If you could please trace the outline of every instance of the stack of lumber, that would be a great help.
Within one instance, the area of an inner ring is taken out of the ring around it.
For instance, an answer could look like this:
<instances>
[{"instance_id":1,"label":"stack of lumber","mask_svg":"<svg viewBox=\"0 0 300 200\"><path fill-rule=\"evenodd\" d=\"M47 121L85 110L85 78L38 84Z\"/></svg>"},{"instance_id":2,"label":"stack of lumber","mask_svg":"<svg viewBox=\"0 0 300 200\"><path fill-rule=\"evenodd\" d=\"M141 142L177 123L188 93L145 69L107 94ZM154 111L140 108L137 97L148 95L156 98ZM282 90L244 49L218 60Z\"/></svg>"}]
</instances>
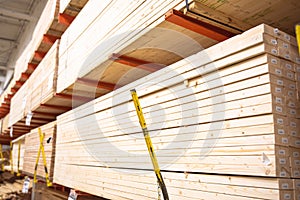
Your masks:
<instances>
[{"instance_id":1,"label":"stack of lumber","mask_svg":"<svg viewBox=\"0 0 300 200\"><path fill-rule=\"evenodd\" d=\"M3 118L9 111L11 99L12 93L12 87L13 87L15 83L14 80L12 80L7 87L5 91L3 91L3 92L0 96L0 104L2 108L1 107L0 117Z\"/></svg>"},{"instance_id":2,"label":"stack of lumber","mask_svg":"<svg viewBox=\"0 0 300 200\"><path fill-rule=\"evenodd\" d=\"M8 114L2 118L0 123L1 127L0 142L3 144L9 144L12 139L15 139L20 136L19 133L20 135L20 130L16 130L14 135L10 135L10 129L8 125L9 121L9 114Z\"/></svg>"},{"instance_id":3,"label":"stack of lumber","mask_svg":"<svg viewBox=\"0 0 300 200\"><path fill-rule=\"evenodd\" d=\"M28 63L37 64L41 61L47 51L49 50L53 43L51 41L56 37L60 37L62 33L66 28L66 26L58 23L59 0L49 0L45 6L43 11L35 27L34 31L32 35L32 39L24 49L22 53L16 62L16 66L14 73L14 79L19 80L24 72L28 72L31 73L33 69L30 71L28 71ZM50 38L50 42L49 39L47 39Z\"/></svg>"},{"instance_id":4,"label":"stack of lumber","mask_svg":"<svg viewBox=\"0 0 300 200\"><path fill-rule=\"evenodd\" d=\"M28 129L23 127L18 126L10 127L9 128L9 124L10 114L8 114L3 118L2 119L2 132L3 136L9 139L10 138L9 142L11 139L15 139L22 135L27 133L28 131Z\"/></svg>"},{"instance_id":5,"label":"stack of lumber","mask_svg":"<svg viewBox=\"0 0 300 200\"><path fill-rule=\"evenodd\" d=\"M9 121L9 114L8 114L3 118L1 120L2 122L1 131L3 134L7 134L9 131L9 125L8 127Z\"/></svg>"},{"instance_id":6,"label":"stack of lumber","mask_svg":"<svg viewBox=\"0 0 300 200\"><path fill-rule=\"evenodd\" d=\"M29 99L26 105L26 113L32 112L37 109L40 105L45 103L45 102L53 97L56 91L57 68L58 62L58 57L59 39L55 43L47 53L43 60L39 64L35 71L32 74L28 80L28 84L27 85L28 89ZM13 106L11 109L15 109Z\"/></svg>"},{"instance_id":7,"label":"stack of lumber","mask_svg":"<svg viewBox=\"0 0 300 200\"><path fill-rule=\"evenodd\" d=\"M58 55L59 41L58 39L48 52L42 61L41 61L36 69L29 78L12 98L11 105L9 124L10 127L22 120L26 117L28 113L31 113L39 108L41 104L43 104L53 97L56 91L57 70L58 60ZM48 120L44 117L45 119L42 118L41 120Z\"/></svg>"},{"instance_id":8,"label":"stack of lumber","mask_svg":"<svg viewBox=\"0 0 300 200\"><path fill-rule=\"evenodd\" d=\"M100 1L88 1L78 16L62 36L61 39L61 46L59 56L60 61L58 71L58 80L57 91L61 92L72 86L78 77L82 78L93 70L96 69L110 58L113 53L119 53L138 39L143 37L141 42L148 43L155 38L164 35L162 29L156 32L156 35L151 35L144 37L145 34L163 22L165 13L179 4L185 2L182 0L161 0L149 1L139 0L135 1L125 0L115 0L111 1L107 0L99 2ZM159 48L159 45L172 39L172 44L174 45L173 37L169 35L169 37L151 46ZM139 54L143 59L151 62L155 62L155 57L165 53L163 51L156 54L152 60L145 59L145 53ZM125 69L124 65L120 70L115 70L114 73L117 77ZM144 46L140 44L131 48L128 52ZM216 41L208 40L209 45L216 43ZM147 48L149 55L150 48L146 44ZM185 43L180 43L182 49ZM110 78L107 82L111 83L113 82ZM164 61L168 60L168 57L164 57ZM199 38L199 34L191 33L193 35L197 35ZM193 51L191 47L188 52ZM140 75L136 71L136 76ZM109 19L116 19L112 21ZM105 73L103 76L107 76Z\"/></svg>"},{"instance_id":9,"label":"stack of lumber","mask_svg":"<svg viewBox=\"0 0 300 200\"><path fill-rule=\"evenodd\" d=\"M40 139L38 131L38 128L31 130L30 133L26 134L25 137L25 153L24 157L23 174L27 174L32 176L34 173L36 160L38 153L40 145ZM55 148L56 126L56 122L52 122L47 124L40 127L42 132L46 135L45 136L43 143L46 157L47 167L50 179L52 180L53 175ZM42 152L41 153L39 160L37 171L37 176L43 178L45 177L45 170L43 161Z\"/></svg>"},{"instance_id":10,"label":"stack of lumber","mask_svg":"<svg viewBox=\"0 0 300 200\"><path fill-rule=\"evenodd\" d=\"M16 123L26 115L26 105L27 105L29 100L31 100L27 97L29 96L28 89L28 82L26 81L23 85L13 97L11 101L11 107L9 117L9 124L8 122L9 127L10 127Z\"/></svg>"},{"instance_id":11,"label":"stack of lumber","mask_svg":"<svg viewBox=\"0 0 300 200\"><path fill-rule=\"evenodd\" d=\"M297 96L299 89L296 80L296 71L299 67L300 59L296 53L295 38L269 26L263 24L180 61L61 115L57 119L57 135L54 182L96 195L114 199L157 199L157 187L151 163L129 90L135 88L138 92L153 143L171 199L273 199L284 200L293 199L298 193L297 184L298 170L299 130L299 100Z\"/></svg>"},{"instance_id":12,"label":"stack of lumber","mask_svg":"<svg viewBox=\"0 0 300 200\"><path fill-rule=\"evenodd\" d=\"M24 136L22 136L12 141L13 148L12 151L12 157L13 167L13 171L17 173L18 172L20 172L21 174L24 164L25 146L25 140ZM18 167L19 164L19 169Z\"/></svg>"}]
</instances>

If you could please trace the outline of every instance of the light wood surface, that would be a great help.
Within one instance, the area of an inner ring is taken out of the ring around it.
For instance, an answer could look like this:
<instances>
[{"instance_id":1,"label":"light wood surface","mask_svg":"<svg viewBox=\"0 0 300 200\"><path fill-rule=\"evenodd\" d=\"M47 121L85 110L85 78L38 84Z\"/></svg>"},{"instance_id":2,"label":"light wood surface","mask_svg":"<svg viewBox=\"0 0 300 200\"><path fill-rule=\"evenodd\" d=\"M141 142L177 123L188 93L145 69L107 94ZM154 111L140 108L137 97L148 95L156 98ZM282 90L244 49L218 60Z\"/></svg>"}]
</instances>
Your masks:
<instances>
[{"instance_id":1,"label":"light wood surface","mask_svg":"<svg viewBox=\"0 0 300 200\"><path fill-rule=\"evenodd\" d=\"M32 129L25 137L25 144L23 172L25 174L31 175L31 177L34 173L36 160L40 145L40 140L39 136L38 129ZM50 179L51 180L52 180L54 171L53 172L54 164L55 149L56 135L56 122L52 122L50 123L40 127L42 132L45 134L45 138L43 142L46 157L47 167ZM37 176L43 180L45 180L45 169L43 161L42 155L41 153L39 160L37 171Z\"/></svg>"},{"instance_id":2,"label":"light wood surface","mask_svg":"<svg viewBox=\"0 0 300 200\"><path fill-rule=\"evenodd\" d=\"M293 199L297 194L290 177L298 178L298 162L295 156L298 152L297 146L298 122L291 109L297 108L297 87L294 61L286 57L285 51L280 51L280 38L271 26L261 25L233 38L202 51L190 57L144 77L59 116L57 122L57 135L55 169L54 181L75 188L79 188L90 193L112 199L153 199L157 196L156 183L151 163L130 95L129 90L133 88L137 89L154 146L170 196L174 199L196 199L200 196L204 199ZM287 184L278 184L272 189L262 183L266 180L276 183L279 179ZM230 175L245 182L241 183L222 183L217 181L226 180L231 181ZM258 186L246 186L247 179L257 181ZM215 183L207 183L199 177L215 178ZM75 175L80 171L84 172L84 181ZM64 175L67 171L75 174L68 176Z\"/></svg>"}]
</instances>

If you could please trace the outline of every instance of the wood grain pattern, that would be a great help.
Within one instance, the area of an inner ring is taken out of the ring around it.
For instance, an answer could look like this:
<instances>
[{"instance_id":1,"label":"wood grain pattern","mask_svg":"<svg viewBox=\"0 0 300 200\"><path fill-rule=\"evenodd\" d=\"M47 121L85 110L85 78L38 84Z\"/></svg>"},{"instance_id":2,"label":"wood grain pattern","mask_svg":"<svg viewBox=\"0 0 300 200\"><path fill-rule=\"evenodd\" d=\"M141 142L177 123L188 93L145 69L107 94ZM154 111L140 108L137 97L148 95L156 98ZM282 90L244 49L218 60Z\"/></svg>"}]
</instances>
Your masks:
<instances>
[{"instance_id":1,"label":"wood grain pattern","mask_svg":"<svg viewBox=\"0 0 300 200\"><path fill-rule=\"evenodd\" d=\"M196 199L200 196L204 199L278 199L282 200L293 199L297 194L291 177L298 177L297 145L298 125L296 114L291 111L297 108L297 84L293 59L287 58L285 51L295 51L290 49L281 50L280 38L271 26L262 25L235 37L211 47L188 58L189 63L183 60L157 72L153 73L59 116L57 122L57 136L54 181L72 188L78 188L96 195L114 199L154 199L157 194L153 170L130 96L129 90L133 88L137 89L151 136L169 193L172 199ZM254 180L263 185L266 176L268 181L273 182L280 180L272 190L268 185L263 189L259 186L246 186L246 182ZM240 184L231 182L232 173L238 179L246 181ZM84 172L85 182L75 175L80 171ZM218 180L214 183L206 183L201 177ZM224 179L231 183L217 182ZM67 171L74 175L65 175Z\"/></svg>"}]
</instances>

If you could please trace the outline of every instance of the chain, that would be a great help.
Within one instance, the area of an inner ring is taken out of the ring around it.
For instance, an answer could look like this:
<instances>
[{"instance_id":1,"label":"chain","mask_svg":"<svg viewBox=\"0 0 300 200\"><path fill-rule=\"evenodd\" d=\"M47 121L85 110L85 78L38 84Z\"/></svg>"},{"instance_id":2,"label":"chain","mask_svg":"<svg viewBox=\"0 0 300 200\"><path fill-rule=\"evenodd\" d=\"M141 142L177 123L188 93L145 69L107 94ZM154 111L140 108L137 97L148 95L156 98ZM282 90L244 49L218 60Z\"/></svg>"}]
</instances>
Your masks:
<instances>
[{"instance_id":1,"label":"chain","mask_svg":"<svg viewBox=\"0 0 300 200\"><path fill-rule=\"evenodd\" d=\"M158 185L157 189L158 195L158 200L161 200L161 189L158 181L157 182L157 187Z\"/></svg>"}]
</instances>

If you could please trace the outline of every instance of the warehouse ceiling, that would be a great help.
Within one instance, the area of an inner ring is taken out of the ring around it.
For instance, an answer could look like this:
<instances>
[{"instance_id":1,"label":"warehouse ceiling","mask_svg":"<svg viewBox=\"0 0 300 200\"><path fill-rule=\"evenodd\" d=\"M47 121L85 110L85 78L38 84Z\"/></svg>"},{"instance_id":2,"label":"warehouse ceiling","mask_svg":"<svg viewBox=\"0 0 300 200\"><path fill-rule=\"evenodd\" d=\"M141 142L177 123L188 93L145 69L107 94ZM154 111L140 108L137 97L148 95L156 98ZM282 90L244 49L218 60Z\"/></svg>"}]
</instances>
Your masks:
<instances>
[{"instance_id":1,"label":"warehouse ceiling","mask_svg":"<svg viewBox=\"0 0 300 200\"><path fill-rule=\"evenodd\" d=\"M43 5L45 5L46 0L0 0L0 92L2 92L4 88L5 84L7 84L13 73L14 62L16 59L17 51L20 50L18 47L25 46L21 44L27 41L23 40L25 34L31 35L32 31L29 27L37 23L38 17L42 11ZM34 9L39 7L39 10Z\"/></svg>"}]
</instances>

